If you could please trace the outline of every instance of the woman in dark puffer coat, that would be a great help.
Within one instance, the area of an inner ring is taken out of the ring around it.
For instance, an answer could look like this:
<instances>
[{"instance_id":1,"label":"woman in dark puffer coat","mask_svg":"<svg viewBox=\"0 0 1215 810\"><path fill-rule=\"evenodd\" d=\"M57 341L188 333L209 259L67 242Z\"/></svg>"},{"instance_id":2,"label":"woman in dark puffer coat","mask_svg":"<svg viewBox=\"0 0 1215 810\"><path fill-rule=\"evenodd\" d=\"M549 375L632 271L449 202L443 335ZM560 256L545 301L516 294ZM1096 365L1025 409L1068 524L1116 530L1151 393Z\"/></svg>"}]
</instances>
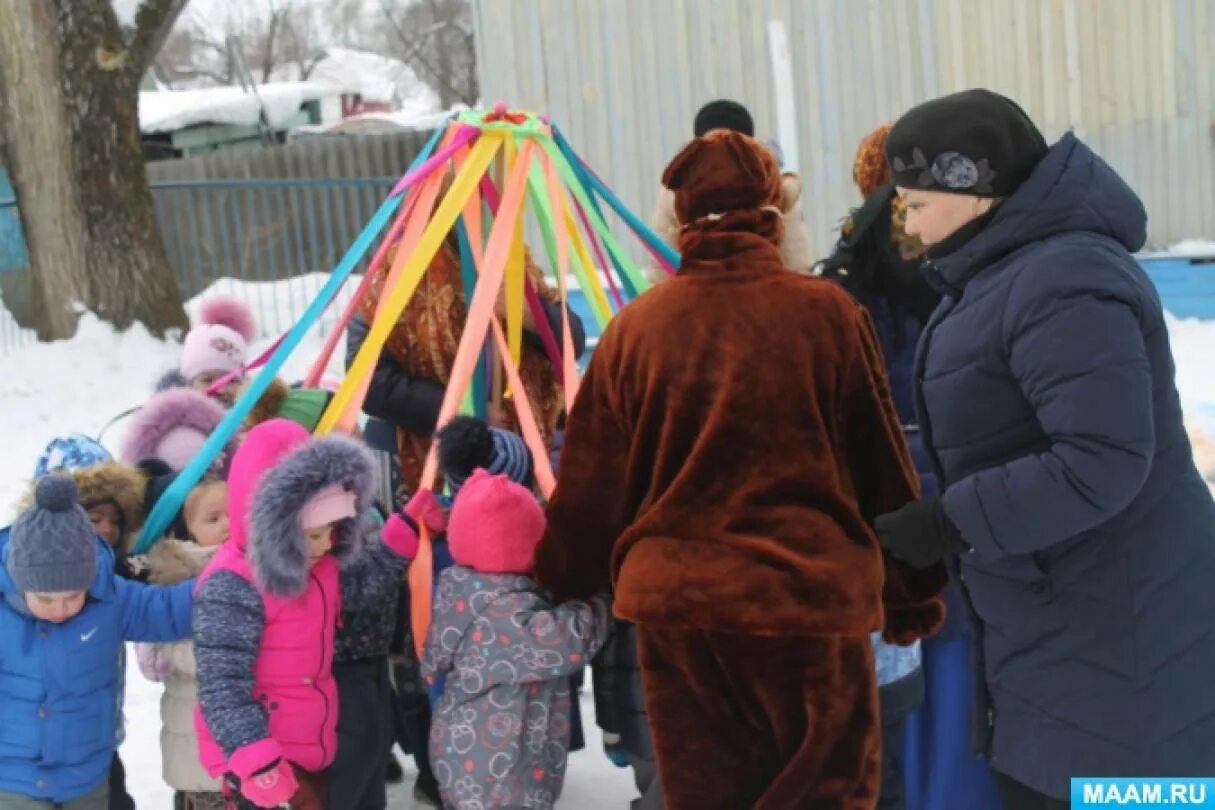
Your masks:
<instances>
[{"instance_id":1,"label":"woman in dark puffer coat","mask_svg":"<svg viewBox=\"0 0 1215 810\"><path fill-rule=\"evenodd\" d=\"M973 90L924 103L897 122L885 146L897 186L908 206L907 230L929 246L926 273L944 299L926 327L917 356L917 400L925 442L943 485L939 500L915 502L877 521L882 545L915 566L948 560L981 632L983 658L982 739L1006 809L1066 807L1071 776L1215 775L1215 696L1207 675L1215 666L1215 588L1215 505L1194 464L1174 381L1174 365L1160 299L1131 253L1145 244L1146 213L1139 199L1112 169L1071 133L1050 147L1017 104L987 91Z\"/></svg>"},{"instance_id":2,"label":"woman in dark puffer coat","mask_svg":"<svg viewBox=\"0 0 1215 810\"><path fill-rule=\"evenodd\" d=\"M986 764L974 754L970 739L971 680L970 649L975 640L955 582L944 591L947 607L946 623L936 635L912 647L899 647L874 639L883 734L883 776L878 810L954 810L998 810L999 802ZM896 192L883 148L892 125L886 123L862 139L854 161L853 178L865 202L845 220L835 252L820 265L822 275L840 284L868 310L882 349L892 395L916 469L922 498L937 498L940 486L926 452L915 409L915 355L918 338L941 298L920 271L925 249L918 239L905 233L906 206Z\"/></svg>"}]
</instances>

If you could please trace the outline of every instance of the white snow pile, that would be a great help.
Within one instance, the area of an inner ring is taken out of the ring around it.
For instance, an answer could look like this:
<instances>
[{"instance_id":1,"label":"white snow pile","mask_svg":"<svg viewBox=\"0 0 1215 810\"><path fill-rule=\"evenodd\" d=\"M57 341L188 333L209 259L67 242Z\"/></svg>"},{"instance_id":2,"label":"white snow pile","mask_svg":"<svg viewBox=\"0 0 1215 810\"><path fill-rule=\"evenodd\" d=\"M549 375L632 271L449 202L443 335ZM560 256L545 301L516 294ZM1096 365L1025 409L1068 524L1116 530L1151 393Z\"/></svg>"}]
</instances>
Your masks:
<instances>
[{"instance_id":1,"label":"white snow pile","mask_svg":"<svg viewBox=\"0 0 1215 810\"><path fill-rule=\"evenodd\" d=\"M1184 256L1210 256L1215 257L1215 241L1203 240L1186 240L1172 246L1166 251L1170 254Z\"/></svg>"},{"instance_id":2,"label":"white snow pile","mask_svg":"<svg viewBox=\"0 0 1215 810\"><path fill-rule=\"evenodd\" d=\"M256 86L256 96L235 85L187 90L143 92L139 93L139 113L141 130L145 133L172 131L199 124L256 125L263 107L272 128L284 128L299 113L301 106L307 102L340 94L333 87L311 82L274 82Z\"/></svg>"}]
</instances>

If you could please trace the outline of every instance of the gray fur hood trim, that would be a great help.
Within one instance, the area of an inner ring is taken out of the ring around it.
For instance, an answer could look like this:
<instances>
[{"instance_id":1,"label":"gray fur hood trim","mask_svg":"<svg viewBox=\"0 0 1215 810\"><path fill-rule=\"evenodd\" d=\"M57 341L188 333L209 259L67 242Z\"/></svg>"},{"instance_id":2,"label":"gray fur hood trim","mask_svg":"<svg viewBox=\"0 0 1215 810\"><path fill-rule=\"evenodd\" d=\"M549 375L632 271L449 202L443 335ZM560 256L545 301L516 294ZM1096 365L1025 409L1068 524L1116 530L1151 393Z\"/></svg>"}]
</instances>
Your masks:
<instances>
[{"instance_id":1,"label":"gray fur hood trim","mask_svg":"<svg viewBox=\"0 0 1215 810\"><path fill-rule=\"evenodd\" d=\"M274 596L290 598L300 595L307 587L309 571L306 543L299 522L300 512L312 496L329 485L339 484L356 495L357 517L338 522L333 553L340 563L357 555L363 548L365 535L362 516L370 509L376 488L374 461L369 451L359 442L343 436L330 436L309 441L291 452L265 474L258 485L250 517L251 534L247 554L258 585Z\"/></svg>"}]
</instances>

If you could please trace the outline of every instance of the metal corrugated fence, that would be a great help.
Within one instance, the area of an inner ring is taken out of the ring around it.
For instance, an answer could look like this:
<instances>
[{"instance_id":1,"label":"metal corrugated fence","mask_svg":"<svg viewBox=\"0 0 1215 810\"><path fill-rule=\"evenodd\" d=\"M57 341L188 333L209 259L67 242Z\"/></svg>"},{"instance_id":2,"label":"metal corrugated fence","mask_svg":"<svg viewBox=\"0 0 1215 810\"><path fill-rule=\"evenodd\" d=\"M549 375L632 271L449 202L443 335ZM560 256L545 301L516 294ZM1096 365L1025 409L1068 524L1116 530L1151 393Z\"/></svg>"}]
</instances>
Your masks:
<instances>
[{"instance_id":1,"label":"metal corrugated fence","mask_svg":"<svg viewBox=\"0 0 1215 810\"><path fill-rule=\"evenodd\" d=\"M176 274L183 299L193 298L222 279L252 283L240 287L263 329L275 334L290 327L311 301L329 274L399 178L395 177L322 179L314 178L153 182L152 195L167 256ZM10 312L22 304L20 298L0 302L0 354L35 341L33 332L21 329ZM6 299L9 291L25 293L28 267L11 267L0 271L0 281ZM286 289L286 298L276 295L268 283L299 278ZM15 212L14 200L0 200L0 215ZM362 272L369 257L365 257L355 272Z\"/></svg>"},{"instance_id":2,"label":"metal corrugated fence","mask_svg":"<svg viewBox=\"0 0 1215 810\"><path fill-rule=\"evenodd\" d=\"M804 207L817 255L829 251L839 219L859 201L850 178L854 149L864 134L924 99L980 85L1015 97L1052 140L1071 127L1112 163L1142 196L1150 214L1150 242L1160 247L1186 238L1215 237L1215 0L692 0L475 0L479 65L485 98L549 113L588 160L630 206L645 214L652 207L662 168L691 135L692 116L703 102L719 97L737 98L753 111L761 139L776 137L776 102L768 52L768 24L775 19L785 24L791 53Z\"/></svg>"}]
</instances>

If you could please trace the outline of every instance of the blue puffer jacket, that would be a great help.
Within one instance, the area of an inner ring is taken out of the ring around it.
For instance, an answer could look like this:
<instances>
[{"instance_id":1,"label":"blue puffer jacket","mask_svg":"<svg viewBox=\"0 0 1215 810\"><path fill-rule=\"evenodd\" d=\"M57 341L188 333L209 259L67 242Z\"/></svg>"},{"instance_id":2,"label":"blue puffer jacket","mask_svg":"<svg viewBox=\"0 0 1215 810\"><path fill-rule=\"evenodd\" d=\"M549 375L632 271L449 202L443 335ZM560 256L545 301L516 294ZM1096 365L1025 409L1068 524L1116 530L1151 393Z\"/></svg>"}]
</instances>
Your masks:
<instances>
[{"instance_id":1,"label":"blue puffer jacket","mask_svg":"<svg viewBox=\"0 0 1215 810\"><path fill-rule=\"evenodd\" d=\"M168 642L190 635L193 580L169 589L144 585L115 577L112 551L98 539L98 574L89 590L84 610L61 625L40 621L24 612L24 595L17 591L7 571L9 529L0 531L0 790L58 803L85 795L107 777L115 745L119 652L124 641Z\"/></svg>"},{"instance_id":2,"label":"blue puffer jacket","mask_svg":"<svg viewBox=\"0 0 1215 810\"><path fill-rule=\"evenodd\" d=\"M1174 383L1174 365L1160 301L1150 281L1129 254L1144 244L1146 216L1141 202L1110 167L1071 134L1059 141L983 230L954 252L929 264L927 274L945 298L929 323L918 350L918 404L926 443L942 476L944 507L973 550L960 558L958 572L982 633L992 767L1040 791L1063 799L1073 776L1215 775L1215 625L1215 503L1195 468Z\"/></svg>"}]
</instances>

